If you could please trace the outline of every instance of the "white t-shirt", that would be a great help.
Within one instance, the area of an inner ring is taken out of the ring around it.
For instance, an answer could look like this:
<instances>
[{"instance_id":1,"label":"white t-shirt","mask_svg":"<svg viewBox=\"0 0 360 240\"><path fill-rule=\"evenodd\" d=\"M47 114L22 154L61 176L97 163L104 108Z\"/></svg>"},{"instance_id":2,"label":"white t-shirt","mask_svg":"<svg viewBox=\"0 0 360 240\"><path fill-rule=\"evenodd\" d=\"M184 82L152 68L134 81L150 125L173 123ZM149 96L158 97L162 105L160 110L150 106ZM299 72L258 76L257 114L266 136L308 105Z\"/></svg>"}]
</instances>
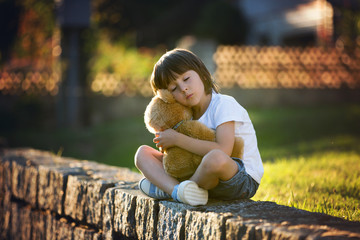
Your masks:
<instances>
[{"instance_id":1,"label":"white t-shirt","mask_svg":"<svg viewBox=\"0 0 360 240\"><path fill-rule=\"evenodd\" d=\"M197 120L204 124L208 127L215 130L220 125L226 122L233 121L235 122L235 137L242 137L244 141L244 153L242 161L243 161L246 171L259 185L264 172L263 166L260 154L258 148L257 144L257 140L255 130L247 112L233 97L226 95L214 93L213 91L211 101L205 113Z\"/></svg>"}]
</instances>

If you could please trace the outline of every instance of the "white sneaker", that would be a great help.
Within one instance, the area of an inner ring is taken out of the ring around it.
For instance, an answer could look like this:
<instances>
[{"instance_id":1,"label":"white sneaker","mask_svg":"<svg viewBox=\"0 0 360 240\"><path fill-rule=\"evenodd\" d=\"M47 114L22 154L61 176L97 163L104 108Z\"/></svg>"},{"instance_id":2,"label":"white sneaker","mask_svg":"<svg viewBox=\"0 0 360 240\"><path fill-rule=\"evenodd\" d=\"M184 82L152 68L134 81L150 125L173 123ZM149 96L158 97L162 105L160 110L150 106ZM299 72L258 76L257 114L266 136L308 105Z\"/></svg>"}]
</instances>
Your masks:
<instances>
[{"instance_id":1,"label":"white sneaker","mask_svg":"<svg viewBox=\"0 0 360 240\"><path fill-rule=\"evenodd\" d=\"M188 180L187 180L180 183L178 189L177 194L177 198L180 202L188 204L194 206L202 205L206 205L208 201L208 191L199 187L195 182Z\"/></svg>"}]
</instances>

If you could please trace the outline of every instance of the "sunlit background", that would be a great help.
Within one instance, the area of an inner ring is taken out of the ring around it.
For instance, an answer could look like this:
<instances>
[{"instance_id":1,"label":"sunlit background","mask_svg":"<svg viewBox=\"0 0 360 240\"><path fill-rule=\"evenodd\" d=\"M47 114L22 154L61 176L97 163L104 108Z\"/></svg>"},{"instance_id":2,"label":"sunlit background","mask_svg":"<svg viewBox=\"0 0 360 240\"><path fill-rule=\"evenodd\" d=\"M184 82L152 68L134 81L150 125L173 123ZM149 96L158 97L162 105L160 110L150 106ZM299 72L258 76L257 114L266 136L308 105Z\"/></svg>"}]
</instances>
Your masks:
<instances>
[{"instance_id":1,"label":"sunlit background","mask_svg":"<svg viewBox=\"0 0 360 240\"><path fill-rule=\"evenodd\" d=\"M294 1L272 0L244 0L160 1L132 1L82 0L75 1L61 0L26 0L22 1L2 0L0 4L1 17L0 96L1 141L3 145L13 147L25 144L12 134L23 129L40 129L47 131L58 129L85 129L130 115L141 115L152 93L148 81L154 64L165 51L178 47L191 49L203 60L224 91L235 95L246 107L280 105L286 102L303 103L306 93L310 99L318 99L313 103L334 98L334 102L360 99L356 97L360 84L360 23L359 2L347 0L304 0ZM60 143L44 147L54 151L65 147ZM263 99L256 98L257 91L262 92Z\"/></svg>"},{"instance_id":2,"label":"sunlit background","mask_svg":"<svg viewBox=\"0 0 360 240\"><path fill-rule=\"evenodd\" d=\"M1 18L0 92L1 106L0 114L2 131L8 133L1 138L4 145L17 146L17 140L12 137L11 133L23 127L49 129L90 127L122 116L130 109L122 109L118 103L137 99L140 103L122 104L136 109L130 112L138 114L142 112L147 99L152 93L148 81L153 65L165 51L177 47L190 49L200 56L222 88L236 90L235 94L245 94L251 90L267 89L270 96L272 91L282 89L284 93L292 89L324 90L313 92L320 97L330 90L352 89L355 96L360 86L360 25L359 2L347 0L304 0L294 1L272 0L244 0L160 1L131 1L81 0L75 2L64 0L26 0L22 1L2 0L0 4ZM300 97L293 92L292 102ZM247 104L251 107L253 102L249 100Z\"/></svg>"},{"instance_id":3,"label":"sunlit background","mask_svg":"<svg viewBox=\"0 0 360 240\"><path fill-rule=\"evenodd\" d=\"M167 50L177 47L189 48L201 57L222 87L229 88L237 86L243 89L292 89L296 88L319 89L359 88L360 28L359 1L341 0L302 0L294 1L272 0L205 0L193 2L184 0L175 2L167 1L130 1L81 0L74 3L66 0L30 0L20 1L2 0L0 4L1 10L1 54L0 89L2 104L1 116L5 122L8 115L14 110L8 107L26 96L31 96L32 101L38 100L40 105L45 98L47 106L58 110L50 121L53 127L66 126L81 126L94 123L90 106L86 107L89 98L127 96L152 96L148 81L154 62ZM91 117L86 122L83 117Z\"/></svg>"},{"instance_id":4,"label":"sunlit background","mask_svg":"<svg viewBox=\"0 0 360 240\"><path fill-rule=\"evenodd\" d=\"M263 191L257 195L259 200L272 200L289 205L322 212L328 209L329 202L353 202L350 206L329 205L340 210L335 215L349 219L360 219L359 207L360 197L360 169L356 167L340 173L317 175L320 171L301 176L304 181L314 176L322 179L326 177L343 178L347 188L326 184L326 194L339 194L329 200L324 194L319 201L313 199L311 192L317 193L321 192L315 183L322 180L311 180L301 183L295 182L296 174L287 172L291 168L306 168L300 164L311 163L310 168L316 169L317 159L321 159L326 170L341 170L345 167L360 161L360 0L180 0L176 1L158 0L20 0L0 0L0 147L29 147L51 151L55 154L97 161L113 165L129 167L134 170L133 157L137 147L143 144L152 145L152 135L146 130L143 120L143 113L152 95L149 79L154 64L163 53L176 47L186 48L197 54L204 62L225 93L233 95L248 111L256 129L261 153L267 172L264 178ZM302 195L311 196L302 200L298 188L307 191ZM342 162L342 167L327 167L336 162ZM284 180L275 179L282 174ZM274 195L269 194L274 187ZM314 201L312 206L305 205Z\"/></svg>"}]
</instances>

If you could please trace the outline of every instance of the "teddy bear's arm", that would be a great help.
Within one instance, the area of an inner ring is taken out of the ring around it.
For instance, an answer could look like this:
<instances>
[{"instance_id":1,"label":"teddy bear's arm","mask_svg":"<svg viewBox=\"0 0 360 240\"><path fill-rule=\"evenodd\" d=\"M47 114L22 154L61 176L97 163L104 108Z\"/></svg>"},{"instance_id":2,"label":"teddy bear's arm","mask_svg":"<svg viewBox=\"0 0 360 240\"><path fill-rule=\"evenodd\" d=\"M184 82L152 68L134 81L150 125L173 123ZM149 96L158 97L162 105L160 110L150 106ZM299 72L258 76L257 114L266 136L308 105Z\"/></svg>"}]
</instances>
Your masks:
<instances>
[{"instance_id":1,"label":"teddy bear's arm","mask_svg":"<svg viewBox=\"0 0 360 240\"><path fill-rule=\"evenodd\" d=\"M178 127L177 131L193 138L210 141L215 141L215 131L209 128L205 125L198 121L194 120L188 120L184 122Z\"/></svg>"}]
</instances>

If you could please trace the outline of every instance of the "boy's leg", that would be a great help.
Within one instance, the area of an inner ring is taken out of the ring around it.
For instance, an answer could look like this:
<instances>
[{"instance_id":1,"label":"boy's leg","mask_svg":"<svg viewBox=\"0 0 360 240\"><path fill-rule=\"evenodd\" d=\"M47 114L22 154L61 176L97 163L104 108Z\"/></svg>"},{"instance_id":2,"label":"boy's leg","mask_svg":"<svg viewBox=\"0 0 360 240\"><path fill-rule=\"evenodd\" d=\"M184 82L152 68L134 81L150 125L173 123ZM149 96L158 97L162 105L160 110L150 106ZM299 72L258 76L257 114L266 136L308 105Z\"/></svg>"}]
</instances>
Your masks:
<instances>
[{"instance_id":1,"label":"boy's leg","mask_svg":"<svg viewBox=\"0 0 360 240\"><path fill-rule=\"evenodd\" d=\"M175 199L175 200L192 205L203 205L207 203L208 199L208 194L207 190L202 189L198 187L196 183L192 181L185 181L179 184L179 182L175 179L166 174L162 164L162 160L163 154L160 152L148 146L143 145L139 148L135 156L135 164L137 168L141 171L146 178L146 184L153 184L167 193ZM145 182L144 179L140 181Z\"/></svg>"},{"instance_id":2,"label":"boy's leg","mask_svg":"<svg viewBox=\"0 0 360 240\"><path fill-rule=\"evenodd\" d=\"M138 150L135 155L135 165L149 181L170 195L171 195L173 189L179 182L175 179L169 176L165 171L162 164L162 158L163 154L155 149L145 145L138 148Z\"/></svg>"},{"instance_id":3,"label":"boy's leg","mask_svg":"<svg viewBox=\"0 0 360 240\"><path fill-rule=\"evenodd\" d=\"M238 171L238 167L237 163L226 154L222 151L217 149L211 151L203 157L202 161L194 174L190 179L198 184L202 188L207 189L211 189L217 186L219 182L219 180L226 181L232 178Z\"/></svg>"}]
</instances>

